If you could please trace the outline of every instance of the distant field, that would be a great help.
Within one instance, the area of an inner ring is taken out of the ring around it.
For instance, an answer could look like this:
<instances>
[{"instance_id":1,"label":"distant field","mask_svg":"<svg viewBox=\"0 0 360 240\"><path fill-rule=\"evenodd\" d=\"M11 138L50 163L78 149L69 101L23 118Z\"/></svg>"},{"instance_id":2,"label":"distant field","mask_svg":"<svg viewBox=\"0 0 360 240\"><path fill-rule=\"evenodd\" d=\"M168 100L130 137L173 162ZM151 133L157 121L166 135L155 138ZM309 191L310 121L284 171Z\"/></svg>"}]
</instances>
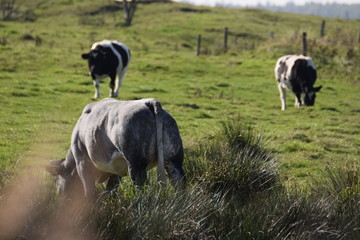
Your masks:
<instances>
[{"instance_id":1,"label":"distant field","mask_svg":"<svg viewBox=\"0 0 360 240\"><path fill-rule=\"evenodd\" d=\"M88 51L93 42L104 39L116 39L128 45L132 52L132 61L127 75L124 80L119 99L124 100L152 97L159 99L163 105L177 120L186 148L192 145L192 140L214 134L222 120L235 119L251 124L257 132L267 138L267 146L274 151L280 163L280 173L285 184L304 184L310 175L318 176L328 166L359 165L360 133L360 58L358 37L359 21L328 19L325 38L319 38L320 17L288 14L249 9L243 10L197 7L181 4L161 4L139 5L132 27L121 27L123 13L106 11L91 15L107 1L58 1L51 1L32 11L37 21L29 22L25 20L0 22L0 137L0 166L4 174L12 169L15 164L46 164L48 160L63 157L70 141L71 132L84 106L92 101L94 91L85 61L80 58L81 53ZM305 31L309 34L309 55L313 57L318 70L318 80L316 85L324 85L318 96L315 107L297 109L293 107L293 96L288 94L288 111L280 112L280 102L273 71L276 59L282 55L302 53L300 34ZM222 48L224 26L229 28L229 49L225 54ZM196 37L202 33L203 40L202 55L195 57ZM108 97L108 81L101 83L101 97ZM183 12L184 7L199 11ZM274 32L274 39L269 38L269 32Z\"/></svg>"}]
</instances>

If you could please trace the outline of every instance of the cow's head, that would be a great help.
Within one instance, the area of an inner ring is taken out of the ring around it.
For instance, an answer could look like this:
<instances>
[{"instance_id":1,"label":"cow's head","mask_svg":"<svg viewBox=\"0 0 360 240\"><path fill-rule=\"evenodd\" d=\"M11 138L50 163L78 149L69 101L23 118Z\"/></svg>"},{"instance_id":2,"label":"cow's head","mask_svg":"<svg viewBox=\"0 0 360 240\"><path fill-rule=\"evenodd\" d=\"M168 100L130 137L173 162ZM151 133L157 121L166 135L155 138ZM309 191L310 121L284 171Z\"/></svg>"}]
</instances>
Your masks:
<instances>
[{"instance_id":1,"label":"cow's head","mask_svg":"<svg viewBox=\"0 0 360 240\"><path fill-rule=\"evenodd\" d=\"M79 180L79 178L75 167L70 167L70 168L65 166L65 159L60 159L62 160L51 160L50 162L50 166L46 167L46 169L49 173L55 177L56 187L60 195L67 196L72 196L75 190L75 187L77 187L77 184L76 184Z\"/></svg>"},{"instance_id":2,"label":"cow's head","mask_svg":"<svg viewBox=\"0 0 360 240\"><path fill-rule=\"evenodd\" d=\"M88 53L85 53L80 56L84 59L88 61L89 68L92 74L103 74L99 72L102 68L103 63L108 59L109 55L109 49L100 45L98 45Z\"/></svg>"},{"instance_id":3,"label":"cow's head","mask_svg":"<svg viewBox=\"0 0 360 240\"><path fill-rule=\"evenodd\" d=\"M317 87L305 88L305 93L304 97L303 102L305 106L313 106L315 102L316 94L316 92L319 92L321 90L322 86Z\"/></svg>"}]
</instances>

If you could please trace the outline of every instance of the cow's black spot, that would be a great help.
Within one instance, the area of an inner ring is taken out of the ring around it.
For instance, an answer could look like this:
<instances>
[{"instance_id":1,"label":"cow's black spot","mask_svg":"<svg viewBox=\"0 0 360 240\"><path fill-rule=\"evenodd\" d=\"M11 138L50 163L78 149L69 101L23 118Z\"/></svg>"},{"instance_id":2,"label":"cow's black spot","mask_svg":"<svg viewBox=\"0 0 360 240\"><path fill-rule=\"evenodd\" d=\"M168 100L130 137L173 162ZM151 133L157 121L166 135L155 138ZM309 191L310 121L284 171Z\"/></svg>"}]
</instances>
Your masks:
<instances>
[{"instance_id":1,"label":"cow's black spot","mask_svg":"<svg viewBox=\"0 0 360 240\"><path fill-rule=\"evenodd\" d=\"M126 50L121 46L117 44L112 43L112 45L119 53L121 57L123 65L123 69L124 68L128 65L129 61L128 55Z\"/></svg>"},{"instance_id":2,"label":"cow's black spot","mask_svg":"<svg viewBox=\"0 0 360 240\"><path fill-rule=\"evenodd\" d=\"M113 76L115 79L116 71L117 67L119 63L119 60L111 48L98 45L95 49L91 50L90 54L90 58L88 60L89 66L91 73L92 78L96 80L96 75L108 75L109 77Z\"/></svg>"},{"instance_id":3,"label":"cow's black spot","mask_svg":"<svg viewBox=\"0 0 360 240\"><path fill-rule=\"evenodd\" d=\"M304 87L308 84L305 83L308 81L306 74L307 66L307 61L303 59L299 59L295 61L291 70L290 76L290 80L289 78L291 84L292 90L295 94L300 94L304 92L306 92L305 91Z\"/></svg>"}]
</instances>

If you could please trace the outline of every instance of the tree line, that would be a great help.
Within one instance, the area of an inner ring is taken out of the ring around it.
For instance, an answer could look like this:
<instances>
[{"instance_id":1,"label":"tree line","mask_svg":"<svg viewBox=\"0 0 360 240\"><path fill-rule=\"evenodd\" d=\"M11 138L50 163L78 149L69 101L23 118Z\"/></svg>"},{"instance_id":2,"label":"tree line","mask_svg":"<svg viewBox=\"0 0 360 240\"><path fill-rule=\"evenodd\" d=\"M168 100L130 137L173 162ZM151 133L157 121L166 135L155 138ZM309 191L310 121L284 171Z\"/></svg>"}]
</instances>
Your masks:
<instances>
[{"instance_id":1,"label":"tree line","mask_svg":"<svg viewBox=\"0 0 360 240\"><path fill-rule=\"evenodd\" d=\"M301 14L312 15L316 15L326 17L340 18L349 19L360 19L360 4L349 4L329 3L323 4L310 2L303 5L297 5L289 1L285 6L279 6L268 3L266 4L259 4L253 7L255 8L259 8L273 11L286 12ZM219 3L215 6L220 7L240 8L241 6L238 4L231 4Z\"/></svg>"}]
</instances>

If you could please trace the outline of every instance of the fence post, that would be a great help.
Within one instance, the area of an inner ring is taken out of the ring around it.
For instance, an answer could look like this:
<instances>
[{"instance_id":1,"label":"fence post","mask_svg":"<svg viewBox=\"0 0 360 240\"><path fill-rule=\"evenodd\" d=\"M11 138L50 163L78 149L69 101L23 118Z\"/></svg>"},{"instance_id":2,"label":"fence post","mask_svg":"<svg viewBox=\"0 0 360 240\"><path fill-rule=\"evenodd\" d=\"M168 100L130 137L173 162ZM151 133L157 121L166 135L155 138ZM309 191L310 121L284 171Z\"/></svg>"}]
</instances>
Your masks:
<instances>
[{"instance_id":1,"label":"fence post","mask_svg":"<svg viewBox=\"0 0 360 240\"><path fill-rule=\"evenodd\" d=\"M325 20L322 20L320 30L320 37L324 37L325 33L324 35L325 30L325 26L326 22Z\"/></svg>"},{"instance_id":2,"label":"fence post","mask_svg":"<svg viewBox=\"0 0 360 240\"><path fill-rule=\"evenodd\" d=\"M307 55L307 33L305 32L303 32L303 39L302 37L303 41L303 48L302 55L305 56Z\"/></svg>"},{"instance_id":3,"label":"fence post","mask_svg":"<svg viewBox=\"0 0 360 240\"><path fill-rule=\"evenodd\" d=\"M197 47L196 56L199 56L200 55L201 45L201 36L202 38L201 34L199 34L197 40Z\"/></svg>"},{"instance_id":4,"label":"fence post","mask_svg":"<svg viewBox=\"0 0 360 240\"><path fill-rule=\"evenodd\" d=\"M228 27L225 27L224 32L224 50L226 53L228 46Z\"/></svg>"}]
</instances>

